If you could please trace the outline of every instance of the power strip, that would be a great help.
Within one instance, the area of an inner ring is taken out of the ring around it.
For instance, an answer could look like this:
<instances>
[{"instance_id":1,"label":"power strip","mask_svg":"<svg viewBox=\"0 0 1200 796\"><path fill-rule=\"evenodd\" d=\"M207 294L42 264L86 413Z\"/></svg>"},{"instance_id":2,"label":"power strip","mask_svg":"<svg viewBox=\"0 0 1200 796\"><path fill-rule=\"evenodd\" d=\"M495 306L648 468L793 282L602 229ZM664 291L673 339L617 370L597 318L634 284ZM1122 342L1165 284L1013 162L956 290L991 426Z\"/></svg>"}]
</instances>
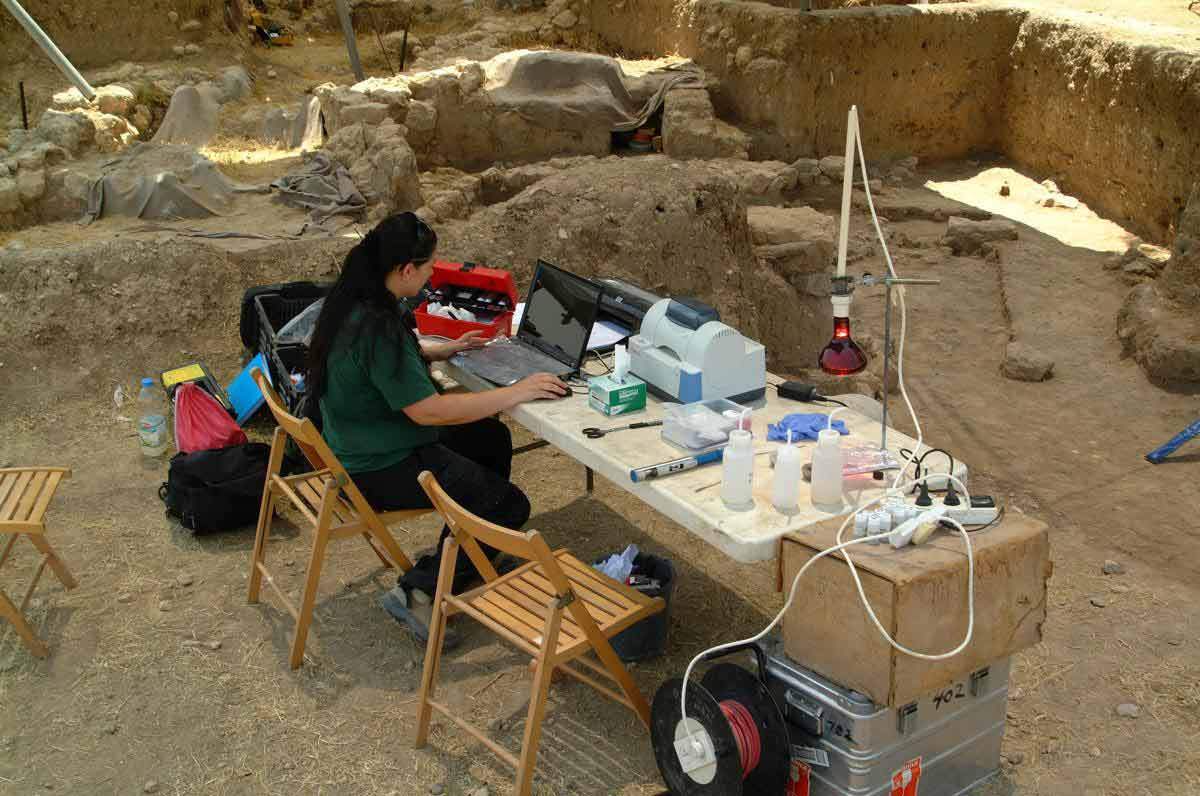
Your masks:
<instances>
[{"instance_id":1,"label":"power strip","mask_svg":"<svg viewBox=\"0 0 1200 796\"><path fill-rule=\"evenodd\" d=\"M995 521L999 515L999 509L994 498L990 496L971 496L970 505L962 504L955 507L947 507L946 517L957 521L965 526L987 525Z\"/></svg>"}]
</instances>

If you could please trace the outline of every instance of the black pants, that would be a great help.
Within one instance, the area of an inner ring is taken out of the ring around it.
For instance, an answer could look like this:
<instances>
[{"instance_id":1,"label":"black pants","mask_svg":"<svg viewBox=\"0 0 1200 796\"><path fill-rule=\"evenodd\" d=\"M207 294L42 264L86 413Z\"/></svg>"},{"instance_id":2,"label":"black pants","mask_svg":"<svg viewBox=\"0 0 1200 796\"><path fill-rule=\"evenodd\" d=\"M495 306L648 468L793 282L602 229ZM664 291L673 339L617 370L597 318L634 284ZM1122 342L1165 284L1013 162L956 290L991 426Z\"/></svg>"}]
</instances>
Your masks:
<instances>
[{"instance_id":1,"label":"black pants","mask_svg":"<svg viewBox=\"0 0 1200 796\"><path fill-rule=\"evenodd\" d=\"M353 474L354 481L374 508L381 511L426 508L432 506L416 478L422 471L429 470L448 494L469 512L498 525L518 531L528 519L531 509L527 497L509 481L512 458L512 439L508 428L496 418L488 418L469 424L442 428L439 442L418 449L406 459L386 469ZM435 593L443 542L451 531L444 526L435 554L419 558L414 567L400 578L400 585L407 590L418 589L431 596ZM464 552L457 559L453 591L458 592L481 577ZM484 552L494 559L496 551L484 547Z\"/></svg>"}]
</instances>

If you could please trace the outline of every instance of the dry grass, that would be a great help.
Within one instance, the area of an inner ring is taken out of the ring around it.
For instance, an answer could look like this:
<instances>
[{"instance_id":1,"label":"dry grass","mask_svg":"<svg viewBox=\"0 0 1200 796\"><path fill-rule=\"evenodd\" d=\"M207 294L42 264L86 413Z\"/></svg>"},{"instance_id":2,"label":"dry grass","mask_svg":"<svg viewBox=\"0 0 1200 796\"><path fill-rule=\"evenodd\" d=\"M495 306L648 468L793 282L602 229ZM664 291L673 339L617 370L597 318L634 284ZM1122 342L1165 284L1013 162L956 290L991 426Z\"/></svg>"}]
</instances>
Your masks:
<instances>
[{"instance_id":1,"label":"dry grass","mask_svg":"<svg viewBox=\"0 0 1200 796\"><path fill-rule=\"evenodd\" d=\"M200 153L216 163L221 172L232 179L247 182L268 181L284 174L300 162L300 150L281 149L246 137L221 136L200 149Z\"/></svg>"}]
</instances>

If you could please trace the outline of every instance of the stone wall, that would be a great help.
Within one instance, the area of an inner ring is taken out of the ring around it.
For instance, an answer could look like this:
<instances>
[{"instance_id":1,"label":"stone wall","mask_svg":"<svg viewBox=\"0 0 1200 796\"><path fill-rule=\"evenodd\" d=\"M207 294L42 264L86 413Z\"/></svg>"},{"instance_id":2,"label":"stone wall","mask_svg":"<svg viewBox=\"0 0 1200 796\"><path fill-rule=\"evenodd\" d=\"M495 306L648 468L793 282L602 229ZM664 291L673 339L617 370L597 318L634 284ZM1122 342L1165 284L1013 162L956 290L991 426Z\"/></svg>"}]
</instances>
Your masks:
<instances>
[{"instance_id":1,"label":"stone wall","mask_svg":"<svg viewBox=\"0 0 1200 796\"><path fill-rule=\"evenodd\" d=\"M99 66L123 60L139 61L170 57L173 47L199 41L214 33L228 34L225 19L225 0L173 0L169 3L146 0L76 0L72 2L57 0L21 0L21 4L77 68ZM40 66L49 61L40 49L7 10L0 9L0 66L37 59Z\"/></svg>"},{"instance_id":2,"label":"stone wall","mask_svg":"<svg viewBox=\"0 0 1200 796\"><path fill-rule=\"evenodd\" d=\"M803 12L790 0L771 5L733 0L618 0L589 4L586 21L601 39L628 56L675 52L698 61L719 85L711 89L718 116L752 134L751 159L817 157L843 152L845 112L852 103L860 107L867 157L878 160L912 153L926 160L962 157L976 151L1000 151L1040 175L1053 176L1066 190L1150 240L1170 242L1193 177L1200 172L1200 138L1194 130L1200 115L1200 56L1164 47L1123 43L1113 33L1025 11L968 3Z\"/></svg>"},{"instance_id":3,"label":"stone wall","mask_svg":"<svg viewBox=\"0 0 1200 796\"><path fill-rule=\"evenodd\" d=\"M1001 139L1001 151L1042 175L1054 178L1063 190L1081 198L1100 214L1130 221L1137 233L1154 241L1170 241L1200 167L1200 59L1196 53L1113 41L1112 35L1056 20L1032 17L1022 25L1012 51L1012 67Z\"/></svg>"},{"instance_id":4,"label":"stone wall","mask_svg":"<svg viewBox=\"0 0 1200 796\"><path fill-rule=\"evenodd\" d=\"M719 114L753 135L752 158L786 160L843 152L845 116L850 104L857 104L862 112L864 145L872 159L915 154L924 158L961 157L971 152L995 149L1003 109L997 99L1007 78L1007 50L1015 36L1020 17L963 6L865 8L807 13L798 10L732 0L696 0L677 16L675 0L626 0L622 3L591 3L591 23L597 33L627 53L677 52L695 59L718 82L712 93Z\"/></svg>"}]
</instances>

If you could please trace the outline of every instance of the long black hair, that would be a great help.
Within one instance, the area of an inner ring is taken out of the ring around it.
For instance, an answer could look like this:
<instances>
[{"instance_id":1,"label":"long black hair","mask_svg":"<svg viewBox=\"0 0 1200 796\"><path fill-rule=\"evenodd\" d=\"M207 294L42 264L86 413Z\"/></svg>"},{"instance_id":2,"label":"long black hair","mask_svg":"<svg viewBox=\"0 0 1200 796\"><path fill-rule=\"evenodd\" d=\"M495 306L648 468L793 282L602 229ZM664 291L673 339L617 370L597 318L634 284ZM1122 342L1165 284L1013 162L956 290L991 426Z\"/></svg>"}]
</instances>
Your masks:
<instances>
[{"instance_id":1,"label":"long black hair","mask_svg":"<svg viewBox=\"0 0 1200 796\"><path fill-rule=\"evenodd\" d=\"M382 337L401 338L412 333L404 322L406 311L384 283L390 272L409 263L421 264L431 258L437 244L437 234L422 220L410 211L389 216L377 224L347 255L337 281L324 300L309 348L308 393L312 400L320 399L325 390L329 356L355 310L362 310L349 333L348 344L363 334L374 340Z\"/></svg>"}]
</instances>

